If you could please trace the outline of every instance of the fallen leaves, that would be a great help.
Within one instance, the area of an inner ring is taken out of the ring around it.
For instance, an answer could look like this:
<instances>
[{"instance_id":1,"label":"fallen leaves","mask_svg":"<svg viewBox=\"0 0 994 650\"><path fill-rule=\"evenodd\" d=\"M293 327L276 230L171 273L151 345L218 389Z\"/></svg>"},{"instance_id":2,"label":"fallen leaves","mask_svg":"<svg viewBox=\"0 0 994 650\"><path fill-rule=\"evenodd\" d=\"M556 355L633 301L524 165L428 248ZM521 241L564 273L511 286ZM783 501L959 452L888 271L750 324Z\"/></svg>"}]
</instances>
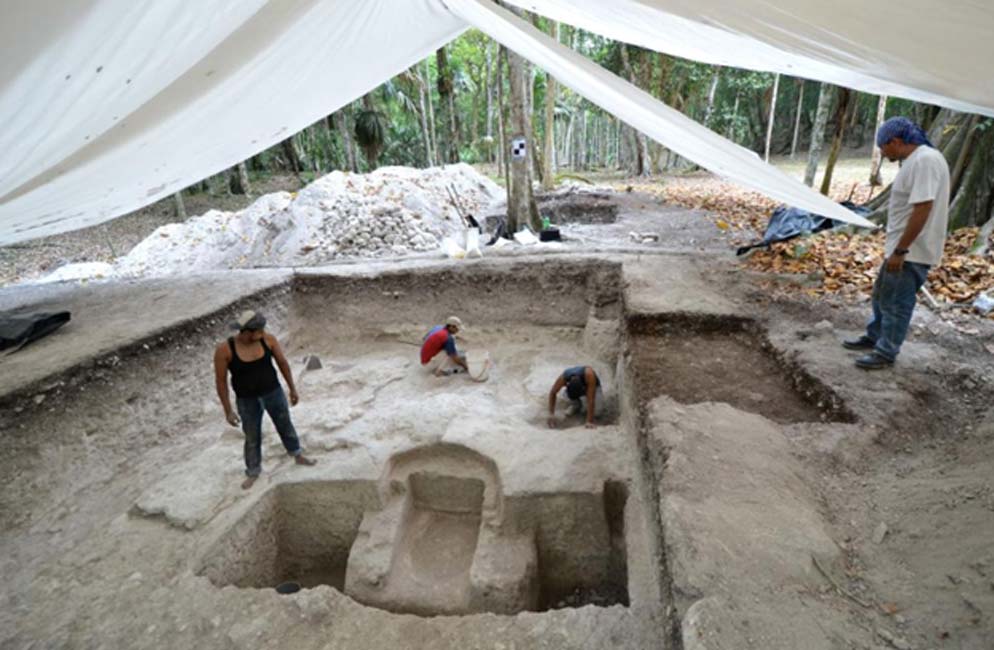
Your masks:
<instances>
[{"instance_id":1,"label":"fallen leaves","mask_svg":"<svg viewBox=\"0 0 994 650\"><path fill-rule=\"evenodd\" d=\"M744 262L747 267L758 271L806 276L805 281L795 289L810 296L830 294L853 298L870 294L878 271L883 262L884 233L860 231L853 232L826 232L775 244L768 249L758 249ZM771 199L710 176L689 175L666 180L664 184L646 183L633 186L634 190L655 195L666 203L708 212L722 236L729 236L732 247L757 242L765 230L770 213L779 205ZM962 228L950 234L946 241L943 263L930 272L927 287L938 302L950 305L967 306L982 292L994 292L994 257L990 252L982 256L969 254L978 236L979 228ZM868 193L868 186L854 188L847 184L833 184L831 195L834 200L844 200L855 193L861 199ZM994 318L994 311L987 317Z\"/></svg>"}]
</instances>

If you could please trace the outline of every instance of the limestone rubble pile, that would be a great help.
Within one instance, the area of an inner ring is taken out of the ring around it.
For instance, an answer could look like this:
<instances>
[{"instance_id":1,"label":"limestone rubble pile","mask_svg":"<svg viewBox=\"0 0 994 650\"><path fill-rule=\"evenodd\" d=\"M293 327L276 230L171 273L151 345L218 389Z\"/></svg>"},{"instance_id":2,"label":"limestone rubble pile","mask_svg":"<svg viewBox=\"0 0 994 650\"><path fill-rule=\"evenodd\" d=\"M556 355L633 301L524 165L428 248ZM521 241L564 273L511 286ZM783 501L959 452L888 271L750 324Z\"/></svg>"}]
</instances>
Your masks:
<instances>
[{"instance_id":1,"label":"limestone rubble pile","mask_svg":"<svg viewBox=\"0 0 994 650\"><path fill-rule=\"evenodd\" d=\"M464 212L480 215L504 195L500 187L465 163L421 170L402 167L385 167L368 174L350 174L337 171L318 179L297 193L280 192L264 195L240 212L211 211L186 221L160 227L123 257L108 265L70 265L57 270L41 281L108 277L162 276L223 269L268 267L311 266L342 258L395 256L438 249L443 238L463 230L464 224L450 198L450 189Z\"/></svg>"}]
</instances>

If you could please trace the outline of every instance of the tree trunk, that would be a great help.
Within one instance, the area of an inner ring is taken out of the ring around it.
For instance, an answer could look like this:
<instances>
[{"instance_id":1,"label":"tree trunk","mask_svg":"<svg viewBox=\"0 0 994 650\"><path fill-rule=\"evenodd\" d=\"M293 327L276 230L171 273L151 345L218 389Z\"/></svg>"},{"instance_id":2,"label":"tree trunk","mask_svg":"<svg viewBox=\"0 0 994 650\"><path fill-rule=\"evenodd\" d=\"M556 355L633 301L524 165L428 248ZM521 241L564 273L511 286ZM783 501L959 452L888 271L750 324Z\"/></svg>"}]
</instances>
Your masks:
<instances>
[{"instance_id":1,"label":"tree trunk","mask_svg":"<svg viewBox=\"0 0 994 650\"><path fill-rule=\"evenodd\" d=\"M989 217L987 221L980 230L971 247L970 254L982 256L987 254L990 249L989 243L994 233L994 218Z\"/></svg>"},{"instance_id":2,"label":"tree trunk","mask_svg":"<svg viewBox=\"0 0 994 650\"><path fill-rule=\"evenodd\" d=\"M610 140L611 126L607 119L607 117L602 114L599 119L601 127L601 132L600 147L597 153L597 165L602 168L607 167L608 155L608 143Z\"/></svg>"},{"instance_id":3,"label":"tree trunk","mask_svg":"<svg viewBox=\"0 0 994 650\"><path fill-rule=\"evenodd\" d=\"M508 226L514 233L526 224L536 231L540 229L537 216L537 209L533 210L534 202L530 174L530 149L533 144L527 140L531 132L529 116L527 109L527 77L523 58L508 49L507 54L509 71L511 123L505 148L510 152L513 141L523 139L525 143L525 154L519 156L511 154L511 184L508 194Z\"/></svg>"},{"instance_id":4,"label":"tree trunk","mask_svg":"<svg viewBox=\"0 0 994 650\"><path fill-rule=\"evenodd\" d=\"M648 156L648 146L646 136L634 129L631 129L634 139L636 156L634 174L641 177L647 177L651 175ZM634 85L638 85L637 78L629 56L627 45L623 43L620 46L623 65L630 82Z\"/></svg>"},{"instance_id":5,"label":"tree trunk","mask_svg":"<svg viewBox=\"0 0 994 650\"><path fill-rule=\"evenodd\" d=\"M578 162L578 167L582 170L588 169L589 160L588 153L588 113L586 108L581 108L581 112L580 116L581 124L579 133Z\"/></svg>"},{"instance_id":6,"label":"tree trunk","mask_svg":"<svg viewBox=\"0 0 994 650\"><path fill-rule=\"evenodd\" d=\"M434 102L431 90L431 73L429 64L427 59L423 60L424 77L426 88L426 95L428 114L429 133L431 142L431 156L435 165L440 164L441 159L436 129L436 123L434 107Z\"/></svg>"},{"instance_id":7,"label":"tree trunk","mask_svg":"<svg viewBox=\"0 0 994 650\"><path fill-rule=\"evenodd\" d=\"M808 187L813 187L824 139L828 116L834 93L834 87L826 83L820 84L817 112L811 135L811 142L808 154L807 166L805 171L804 182Z\"/></svg>"},{"instance_id":8,"label":"tree trunk","mask_svg":"<svg viewBox=\"0 0 994 650\"><path fill-rule=\"evenodd\" d=\"M829 196L834 168L839 155L847 124L851 117L851 112L854 108L856 103L856 92L841 87L838 105L836 112L836 127L820 190L823 195Z\"/></svg>"},{"instance_id":9,"label":"tree trunk","mask_svg":"<svg viewBox=\"0 0 994 650\"><path fill-rule=\"evenodd\" d=\"M542 179L543 183L543 189L550 190L556 186L554 177L556 170L555 147L555 105L557 93L557 84L555 78L546 72L545 121L544 144L544 152L543 159L544 167ZM555 21L550 21L550 34L558 44L560 37L560 30L559 23Z\"/></svg>"},{"instance_id":10,"label":"tree trunk","mask_svg":"<svg viewBox=\"0 0 994 650\"><path fill-rule=\"evenodd\" d=\"M614 147L615 169L622 169L622 124L620 119L615 118L614 131Z\"/></svg>"},{"instance_id":11,"label":"tree trunk","mask_svg":"<svg viewBox=\"0 0 994 650\"><path fill-rule=\"evenodd\" d=\"M778 72L775 77L770 100L770 109L768 119L764 153L764 160L769 163L772 137L775 120L775 114L780 77Z\"/></svg>"},{"instance_id":12,"label":"tree trunk","mask_svg":"<svg viewBox=\"0 0 994 650\"><path fill-rule=\"evenodd\" d=\"M727 139L734 141L736 123L738 114L740 99L740 90L737 90L734 99L732 115L728 125L726 135Z\"/></svg>"},{"instance_id":13,"label":"tree trunk","mask_svg":"<svg viewBox=\"0 0 994 650\"><path fill-rule=\"evenodd\" d=\"M293 142L293 137L291 136L280 143L280 147L283 154L287 161L287 165L294 175L299 177L302 170L302 165L298 154Z\"/></svg>"},{"instance_id":14,"label":"tree trunk","mask_svg":"<svg viewBox=\"0 0 994 650\"><path fill-rule=\"evenodd\" d=\"M507 56L506 48L499 46L498 50L496 80L498 99L497 107L498 131L499 144L497 148L498 154L498 164L500 173L504 176L506 189L510 190L511 182L509 167L507 159L507 142L504 115L505 100L504 95L504 68Z\"/></svg>"},{"instance_id":15,"label":"tree trunk","mask_svg":"<svg viewBox=\"0 0 994 650\"><path fill-rule=\"evenodd\" d=\"M871 168L869 182L872 188L881 185L880 169L882 164L882 155L880 150L876 143L876 134L880 128L884 120L888 98L888 95L879 95L878 105L873 134L873 147L871 159Z\"/></svg>"},{"instance_id":16,"label":"tree trunk","mask_svg":"<svg viewBox=\"0 0 994 650\"><path fill-rule=\"evenodd\" d=\"M335 112L333 118L335 125L341 139L347 166L347 170L357 174L358 170L357 158L355 145L348 122L348 106L343 106L340 110Z\"/></svg>"},{"instance_id":17,"label":"tree trunk","mask_svg":"<svg viewBox=\"0 0 994 650\"><path fill-rule=\"evenodd\" d=\"M543 168L541 152L539 145L538 129L534 103L534 91L537 78L536 68L523 58L526 84L526 101L525 108L530 129L528 134L529 156L532 165L531 170L532 178L543 184ZM531 14L532 22L537 26L537 14Z\"/></svg>"},{"instance_id":18,"label":"tree trunk","mask_svg":"<svg viewBox=\"0 0 994 650\"><path fill-rule=\"evenodd\" d=\"M251 189L249 180L248 171L244 161L239 163L231 169L229 186L232 194L239 194L246 195L251 193Z\"/></svg>"},{"instance_id":19,"label":"tree trunk","mask_svg":"<svg viewBox=\"0 0 994 650\"><path fill-rule=\"evenodd\" d=\"M492 69L493 63L493 42L488 40L485 51L485 63L486 71L485 75L486 95L486 101L485 136L488 146L487 157L487 161L491 163L494 162L495 152L500 147L494 147L493 120L493 101L494 89Z\"/></svg>"},{"instance_id":20,"label":"tree trunk","mask_svg":"<svg viewBox=\"0 0 994 650\"><path fill-rule=\"evenodd\" d=\"M370 171L377 169L379 165L378 158L381 148L384 143L380 142L378 146L363 146L363 151L365 155L367 162ZM362 97L363 107L367 113L376 113L377 110L372 98L373 90Z\"/></svg>"},{"instance_id":21,"label":"tree trunk","mask_svg":"<svg viewBox=\"0 0 994 650\"><path fill-rule=\"evenodd\" d=\"M805 84L803 79L797 80L798 90L798 96L792 140L790 156L791 160L795 159L797 148L800 130L801 119L803 108L804 88Z\"/></svg>"},{"instance_id":22,"label":"tree trunk","mask_svg":"<svg viewBox=\"0 0 994 650\"><path fill-rule=\"evenodd\" d=\"M703 126L709 126L713 115L716 92L720 79L721 67L719 66L715 68L708 90L707 100L703 122Z\"/></svg>"},{"instance_id":23,"label":"tree trunk","mask_svg":"<svg viewBox=\"0 0 994 650\"><path fill-rule=\"evenodd\" d=\"M424 159L426 167L431 167L435 166L434 152L428 119L428 114L426 98L428 91L427 80L422 78L417 72L417 65L413 70L413 75L417 82L419 93L419 114L423 146L425 155Z\"/></svg>"},{"instance_id":24,"label":"tree trunk","mask_svg":"<svg viewBox=\"0 0 994 650\"><path fill-rule=\"evenodd\" d=\"M563 141L562 160L567 167L573 168L572 148L575 119L575 112L571 111L569 121L564 136Z\"/></svg>"},{"instance_id":25,"label":"tree trunk","mask_svg":"<svg viewBox=\"0 0 994 650\"><path fill-rule=\"evenodd\" d=\"M964 140L950 174L950 195L954 196L958 189L967 161L970 157L972 152L972 145L977 134L976 126L979 120L979 115L974 114L970 118L964 132Z\"/></svg>"},{"instance_id":26,"label":"tree trunk","mask_svg":"<svg viewBox=\"0 0 994 650\"><path fill-rule=\"evenodd\" d=\"M969 147L974 152L969 161L960 172L961 178L958 189L951 199L949 222L951 229L967 226L978 226L983 225L990 220L994 211L994 122L986 118L986 126L976 144L970 147L968 142L963 145L965 149Z\"/></svg>"},{"instance_id":27,"label":"tree trunk","mask_svg":"<svg viewBox=\"0 0 994 650\"><path fill-rule=\"evenodd\" d=\"M437 83L440 99L440 113L442 113L443 121L448 127L448 133L445 144L442 148L444 160L449 163L455 163L459 161L459 132L454 103L454 87L452 75L448 62L445 45L436 51L436 62L438 77Z\"/></svg>"},{"instance_id":28,"label":"tree trunk","mask_svg":"<svg viewBox=\"0 0 994 650\"><path fill-rule=\"evenodd\" d=\"M179 191L173 194L174 202L174 216L177 221L184 221L187 219L187 215L184 202L182 195L182 191Z\"/></svg>"}]
</instances>

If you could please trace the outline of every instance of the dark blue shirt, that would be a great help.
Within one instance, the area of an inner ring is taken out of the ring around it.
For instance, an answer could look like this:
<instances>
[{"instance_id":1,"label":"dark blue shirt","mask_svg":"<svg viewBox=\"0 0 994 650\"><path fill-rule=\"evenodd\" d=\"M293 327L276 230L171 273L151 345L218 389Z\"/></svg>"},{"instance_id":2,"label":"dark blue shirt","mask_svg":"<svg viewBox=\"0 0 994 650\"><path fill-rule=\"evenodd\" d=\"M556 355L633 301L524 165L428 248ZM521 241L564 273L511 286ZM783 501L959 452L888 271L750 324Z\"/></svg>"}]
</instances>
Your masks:
<instances>
[{"instance_id":1,"label":"dark blue shirt","mask_svg":"<svg viewBox=\"0 0 994 650\"><path fill-rule=\"evenodd\" d=\"M568 384L573 377L579 377L582 387L583 394L586 395L587 388L585 372L586 366L574 366L566 369L563 373L563 379ZM595 372L596 386L600 386L602 384Z\"/></svg>"}]
</instances>

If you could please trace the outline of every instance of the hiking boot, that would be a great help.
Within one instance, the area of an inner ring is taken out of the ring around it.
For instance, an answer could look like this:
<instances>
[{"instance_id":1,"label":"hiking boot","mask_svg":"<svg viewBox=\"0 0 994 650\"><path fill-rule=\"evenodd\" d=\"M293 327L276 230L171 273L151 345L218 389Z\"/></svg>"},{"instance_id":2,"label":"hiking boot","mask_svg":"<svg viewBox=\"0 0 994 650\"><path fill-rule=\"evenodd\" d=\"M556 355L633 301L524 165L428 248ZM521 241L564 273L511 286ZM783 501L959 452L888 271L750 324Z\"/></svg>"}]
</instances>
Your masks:
<instances>
[{"instance_id":1,"label":"hiking boot","mask_svg":"<svg viewBox=\"0 0 994 650\"><path fill-rule=\"evenodd\" d=\"M875 346L875 342L864 335L854 339L850 339L842 341L842 346L847 349L852 350L872 350Z\"/></svg>"},{"instance_id":2,"label":"hiking boot","mask_svg":"<svg viewBox=\"0 0 994 650\"><path fill-rule=\"evenodd\" d=\"M890 360L875 352L862 356L856 359L855 364L858 367L867 370L874 370L888 368L894 365L894 361Z\"/></svg>"}]
</instances>

